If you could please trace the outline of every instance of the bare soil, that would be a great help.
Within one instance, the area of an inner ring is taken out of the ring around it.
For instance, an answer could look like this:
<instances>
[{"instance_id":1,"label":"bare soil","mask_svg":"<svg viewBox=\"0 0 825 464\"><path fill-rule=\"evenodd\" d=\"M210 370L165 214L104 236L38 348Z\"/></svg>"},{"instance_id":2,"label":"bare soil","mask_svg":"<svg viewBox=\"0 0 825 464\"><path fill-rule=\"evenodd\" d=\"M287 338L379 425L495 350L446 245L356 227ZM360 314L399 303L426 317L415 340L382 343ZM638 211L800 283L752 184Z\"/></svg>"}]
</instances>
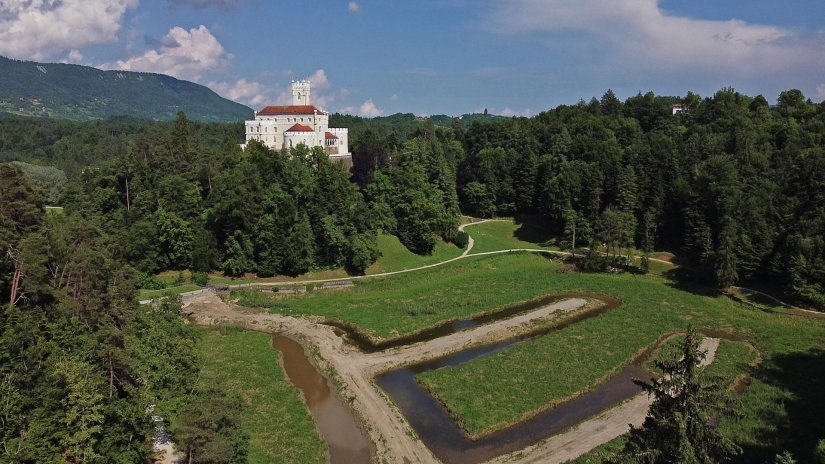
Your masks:
<instances>
[{"instance_id":1,"label":"bare soil","mask_svg":"<svg viewBox=\"0 0 825 464\"><path fill-rule=\"evenodd\" d=\"M426 446L420 441L402 415L373 382L375 375L402 365L411 364L441 356L480 344L503 340L533 329L535 325L552 318L558 313L582 309L588 302L584 299L572 297L512 318L498 321L435 339L371 354L365 354L344 342L342 338L335 334L333 328L306 318L296 318L249 309L226 303L213 293L202 293L185 304L184 311L191 320L201 325L231 325L264 332L281 332L298 339L308 347L308 352L317 353L317 360L339 388L341 396L350 401L354 409L364 423L365 428L376 447L378 461L394 463L431 463L438 462Z\"/></svg>"}]
</instances>

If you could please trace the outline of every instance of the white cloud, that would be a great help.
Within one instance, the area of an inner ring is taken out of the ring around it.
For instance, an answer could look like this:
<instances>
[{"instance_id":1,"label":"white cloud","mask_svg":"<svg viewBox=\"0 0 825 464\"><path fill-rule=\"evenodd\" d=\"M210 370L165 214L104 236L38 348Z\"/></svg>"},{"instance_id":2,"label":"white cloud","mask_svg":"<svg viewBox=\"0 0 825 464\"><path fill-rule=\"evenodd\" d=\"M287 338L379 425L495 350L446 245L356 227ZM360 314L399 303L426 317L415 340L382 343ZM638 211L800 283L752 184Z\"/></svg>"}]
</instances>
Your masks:
<instances>
[{"instance_id":1,"label":"white cloud","mask_svg":"<svg viewBox=\"0 0 825 464\"><path fill-rule=\"evenodd\" d=\"M224 11L233 11L245 4L250 2L250 0L169 0L172 5L177 6L185 5L197 9L202 9L214 7Z\"/></svg>"},{"instance_id":2,"label":"white cloud","mask_svg":"<svg viewBox=\"0 0 825 464\"><path fill-rule=\"evenodd\" d=\"M820 98L821 99L825 100L825 83L820 83L816 88L816 96Z\"/></svg>"},{"instance_id":3,"label":"white cloud","mask_svg":"<svg viewBox=\"0 0 825 464\"><path fill-rule=\"evenodd\" d=\"M83 61L84 56L80 51L76 49L71 49L64 59L61 60L61 63L81 64Z\"/></svg>"},{"instance_id":4,"label":"white cloud","mask_svg":"<svg viewBox=\"0 0 825 464\"><path fill-rule=\"evenodd\" d=\"M139 0L2 0L0 4L0 54L22 59L42 60L63 55L70 50L78 50L90 44L114 42L121 29L125 12L137 6Z\"/></svg>"},{"instance_id":5,"label":"white cloud","mask_svg":"<svg viewBox=\"0 0 825 464\"><path fill-rule=\"evenodd\" d=\"M371 118L383 115L383 111L378 108L373 101L371 97L361 105L359 114L364 117Z\"/></svg>"},{"instance_id":6,"label":"white cloud","mask_svg":"<svg viewBox=\"0 0 825 464\"><path fill-rule=\"evenodd\" d=\"M354 1L350 1L348 4L347 8L349 13L359 13L361 10L361 6L357 3Z\"/></svg>"},{"instance_id":7,"label":"white cloud","mask_svg":"<svg viewBox=\"0 0 825 464\"><path fill-rule=\"evenodd\" d=\"M220 43L204 25L187 31L179 27L173 27L166 36L159 41L160 46L156 49L150 49L139 55L112 63L102 64L102 69L117 69L135 71L153 72L167 74L181 79L200 80L204 73L219 69L234 57L225 51Z\"/></svg>"},{"instance_id":8,"label":"white cloud","mask_svg":"<svg viewBox=\"0 0 825 464\"><path fill-rule=\"evenodd\" d=\"M220 95L231 100L248 105L254 109L262 107L271 102L272 100L265 86L257 82L250 82L243 78L233 83L225 82L213 82L208 85L211 89Z\"/></svg>"},{"instance_id":9,"label":"white cloud","mask_svg":"<svg viewBox=\"0 0 825 464\"><path fill-rule=\"evenodd\" d=\"M529 108L525 108L523 111L519 112L512 109L508 107L506 107L501 111L501 115L507 117L530 117L532 112Z\"/></svg>"},{"instance_id":10,"label":"white cloud","mask_svg":"<svg viewBox=\"0 0 825 464\"><path fill-rule=\"evenodd\" d=\"M486 23L486 27L500 33L541 32L553 34L554 41L564 47L567 32L583 32L595 40L595 48L602 50L610 63L633 67L636 71L652 70L668 72L691 71L711 71L728 76L745 76L790 69L810 69L811 63L822 61L818 46L792 31L771 25L752 24L734 19L726 21L694 19L670 14L662 9L658 0L506 0L499 2Z\"/></svg>"},{"instance_id":11,"label":"white cloud","mask_svg":"<svg viewBox=\"0 0 825 464\"><path fill-rule=\"evenodd\" d=\"M309 80L311 84L310 104L314 105L323 110L328 110L335 100L335 95L332 87L332 83L328 78L324 69L318 69L312 74L304 79ZM276 100L276 104L292 104L292 97L291 88L287 88L278 93Z\"/></svg>"}]
</instances>

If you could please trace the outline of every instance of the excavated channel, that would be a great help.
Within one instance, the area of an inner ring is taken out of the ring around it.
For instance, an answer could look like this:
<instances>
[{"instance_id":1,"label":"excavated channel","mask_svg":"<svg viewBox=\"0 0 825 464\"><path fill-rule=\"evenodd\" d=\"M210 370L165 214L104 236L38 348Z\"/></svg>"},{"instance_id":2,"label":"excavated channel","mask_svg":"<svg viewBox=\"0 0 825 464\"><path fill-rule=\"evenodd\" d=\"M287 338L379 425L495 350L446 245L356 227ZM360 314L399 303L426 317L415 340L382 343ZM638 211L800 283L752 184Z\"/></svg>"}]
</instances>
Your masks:
<instances>
[{"instance_id":1,"label":"excavated channel","mask_svg":"<svg viewBox=\"0 0 825 464\"><path fill-rule=\"evenodd\" d=\"M344 335L346 341L355 346L365 353L371 353L439 338L457 332L529 312L541 307L569 298L582 298L602 301L606 306L599 309L606 311L616 307L621 303L617 299L603 295L580 292L567 292L548 295L490 311L469 318L450 320L416 332L388 339L375 339L355 326L339 319L324 320L324 324L335 327L339 335ZM571 322L576 322L581 319L576 319ZM589 312L587 317L592 317Z\"/></svg>"},{"instance_id":2,"label":"excavated channel","mask_svg":"<svg viewBox=\"0 0 825 464\"><path fill-rule=\"evenodd\" d=\"M622 303L618 300L601 295L576 293L559 296L565 298L572 296L597 299L603 302L602 306L582 312L564 320L561 324L518 337L511 338L497 343L468 349L446 356L386 372L376 377L376 382L390 397L401 410L420 438L444 464L482 462L503 454L517 451L563 431L638 394L642 390L632 382L632 378L648 378L654 375L635 364L628 367L591 391L573 400L561 404L554 408L540 413L532 418L476 440L471 439L454 421L445 407L417 383L416 374L448 366L459 365L480 357L490 355L507 347L563 328L579 321L597 316L617 307Z\"/></svg>"},{"instance_id":3,"label":"excavated channel","mask_svg":"<svg viewBox=\"0 0 825 464\"><path fill-rule=\"evenodd\" d=\"M371 451L370 442L353 413L330 386L326 378L318 372L299 343L281 334L273 334L271 345L280 352L283 366L288 378L301 392L307 406L324 441L328 446L330 462L334 464L369 464L371 460Z\"/></svg>"}]
</instances>

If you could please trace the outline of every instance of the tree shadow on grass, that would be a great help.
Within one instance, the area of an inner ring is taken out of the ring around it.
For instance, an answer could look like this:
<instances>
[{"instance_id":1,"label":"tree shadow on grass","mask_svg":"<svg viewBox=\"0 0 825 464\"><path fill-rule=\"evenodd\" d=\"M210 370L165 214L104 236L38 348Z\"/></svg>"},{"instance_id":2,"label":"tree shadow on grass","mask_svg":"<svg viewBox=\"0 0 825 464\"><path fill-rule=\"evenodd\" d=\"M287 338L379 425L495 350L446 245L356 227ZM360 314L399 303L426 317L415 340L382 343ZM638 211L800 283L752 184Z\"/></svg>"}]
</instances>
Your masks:
<instances>
[{"instance_id":1,"label":"tree shadow on grass","mask_svg":"<svg viewBox=\"0 0 825 464\"><path fill-rule=\"evenodd\" d=\"M514 237L520 240L542 246L547 246L556 242L556 238L552 232L552 231L545 227L529 221L516 221L516 223L519 227L514 232Z\"/></svg>"},{"instance_id":2,"label":"tree shadow on grass","mask_svg":"<svg viewBox=\"0 0 825 464\"><path fill-rule=\"evenodd\" d=\"M758 462L773 462L774 455L785 450L791 451L798 463L815 463L815 450L818 440L825 438L825 350L814 349L807 352L793 353L774 357L754 374L759 380L788 392L787 399L779 404L768 402L759 406L759 420L762 425L753 433L758 445L746 446L742 455L735 462L747 463Z\"/></svg>"}]
</instances>

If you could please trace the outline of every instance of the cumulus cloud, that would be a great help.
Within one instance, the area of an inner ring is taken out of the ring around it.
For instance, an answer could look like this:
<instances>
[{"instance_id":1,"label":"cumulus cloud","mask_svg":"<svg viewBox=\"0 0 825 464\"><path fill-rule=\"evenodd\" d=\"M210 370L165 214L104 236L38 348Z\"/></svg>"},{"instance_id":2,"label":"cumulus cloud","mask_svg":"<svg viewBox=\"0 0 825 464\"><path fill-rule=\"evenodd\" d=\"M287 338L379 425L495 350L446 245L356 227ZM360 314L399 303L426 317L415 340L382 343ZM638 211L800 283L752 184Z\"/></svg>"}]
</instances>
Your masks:
<instances>
[{"instance_id":1,"label":"cumulus cloud","mask_svg":"<svg viewBox=\"0 0 825 464\"><path fill-rule=\"evenodd\" d=\"M233 57L225 51L220 43L204 25L188 30L178 27L173 27L165 37L159 40L160 46L156 49L150 49L141 54L113 63L107 63L101 66L104 69L115 69L135 71L153 72L167 74L178 78L199 81L204 73L219 69L227 64Z\"/></svg>"},{"instance_id":2,"label":"cumulus cloud","mask_svg":"<svg viewBox=\"0 0 825 464\"><path fill-rule=\"evenodd\" d=\"M70 50L77 50L92 44L113 42L117 40L126 11L137 6L139 0L0 0L0 54L22 59L42 60L64 55Z\"/></svg>"},{"instance_id":3,"label":"cumulus cloud","mask_svg":"<svg viewBox=\"0 0 825 464\"><path fill-rule=\"evenodd\" d=\"M486 23L487 28L502 33L541 32L552 34L557 43L564 44L565 33L584 33L595 40L595 47L606 51L607 61L613 56L613 64L626 64L638 70L649 69L668 72L687 70L712 70L730 76L744 76L793 68L799 69L821 60L819 46L792 31L771 25L753 24L734 19L723 21L694 19L670 14L661 8L658 0L579 0L574 2L565 0L505 0L498 3Z\"/></svg>"},{"instance_id":4,"label":"cumulus cloud","mask_svg":"<svg viewBox=\"0 0 825 464\"><path fill-rule=\"evenodd\" d=\"M374 103L372 97L363 103L360 107L359 114L364 117L371 118L383 115L383 111L378 108Z\"/></svg>"},{"instance_id":5,"label":"cumulus cloud","mask_svg":"<svg viewBox=\"0 0 825 464\"><path fill-rule=\"evenodd\" d=\"M213 82L207 85L215 92L224 97L237 102L242 103L254 108L259 108L264 106L272 101L267 89L265 86L257 82L250 82L242 78L233 83L231 82Z\"/></svg>"},{"instance_id":6,"label":"cumulus cloud","mask_svg":"<svg viewBox=\"0 0 825 464\"><path fill-rule=\"evenodd\" d=\"M350 1L348 4L347 8L349 13L359 13L361 10L361 6L357 3L354 1Z\"/></svg>"},{"instance_id":7,"label":"cumulus cloud","mask_svg":"<svg viewBox=\"0 0 825 464\"><path fill-rule=\"evenodd\" d=\"M251 2L251 0L169 0L170 4L174 6L187 6L196 9L216 8L225 11L232 11L236 10L245 4Z\"/></svg>"}]
</instances>

